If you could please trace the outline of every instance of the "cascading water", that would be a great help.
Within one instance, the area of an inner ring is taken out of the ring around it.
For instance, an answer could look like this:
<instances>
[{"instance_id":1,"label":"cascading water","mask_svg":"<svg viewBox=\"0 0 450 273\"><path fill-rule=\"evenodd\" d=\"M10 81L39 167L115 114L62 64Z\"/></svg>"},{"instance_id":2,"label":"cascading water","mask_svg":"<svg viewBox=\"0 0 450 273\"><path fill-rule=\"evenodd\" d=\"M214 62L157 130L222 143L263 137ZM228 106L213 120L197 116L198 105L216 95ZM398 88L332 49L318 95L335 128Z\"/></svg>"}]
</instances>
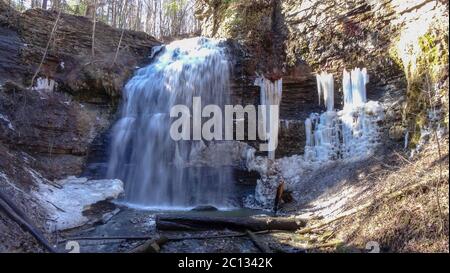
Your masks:
<instances>
[{"instance_id":1,"label":"cascading water","mask_svg":"<svg viewBox=\"0 0 450 273\"><path fill-rule=\"evenodd\" d=\"M175 141L171 139L169 131L172 120L169 115L171 107L178 104L185 105L194 111L201 111L201 109L192 109L193 97L201 97L202 105L213 104L223 107L227 102L229 94L229 66L225 52L219 41L202 38L193 38L174 42L168 45L158 53L153 63L137 71L135 75L125 86L124 101L121 111L121 117L113 129L112 152L108 169L108 176L122 179L125 183L125 198L127 202L136 205L155 207L189 207L201 204L209 204L221 207L232 206L233 183L231 172L223 168L197 168L187 167L190 157L205 145L204 140L188 141Z\"/></svg>"}]
</instances>

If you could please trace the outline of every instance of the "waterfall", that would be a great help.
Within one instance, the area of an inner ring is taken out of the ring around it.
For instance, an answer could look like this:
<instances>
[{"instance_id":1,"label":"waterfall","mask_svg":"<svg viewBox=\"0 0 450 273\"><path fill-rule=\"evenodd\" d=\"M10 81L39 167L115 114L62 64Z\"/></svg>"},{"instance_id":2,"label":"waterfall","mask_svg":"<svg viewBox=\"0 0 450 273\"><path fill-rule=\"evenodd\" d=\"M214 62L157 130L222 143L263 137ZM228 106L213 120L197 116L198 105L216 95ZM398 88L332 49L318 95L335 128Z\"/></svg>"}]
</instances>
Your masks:
<instances>
[{"instance_id":1,"label":"waterfall","mask_svg":"<svg viewBox=\"0 0 450 273\"><path fill-rule=\"evenodd\" d=\"M305 121L306 140L305 151L305 156L306 160L321 161L332 160L340 158L350 158L356 156L364 155L370 152L377 143L378 135L378 127L377 122L383 118L383 111L382 107L378 102L372 101L367 102L366 89L366 85L369 79L366 69L355 68L350 73L345 70L343 72L343 95L344 105L343 110L337 111L334 110L334 93L333 76L324 72L317 75L317 81L319 97L319 104L321 96L324 99L327 111L321 114L313 113Z\"/></svg>"},{"instance_id":2,"label":"waterfall","mask_svg":"<svg viewBox=\"0 0 450 273\"><path fill-rule=\"evenodd\" d=\"M138 70L130 81L125 85L124 101L120 111L121 116L113 128L113 137L108 172L108 176L122 179L125 183L125 201L134 205L154 207L187 207L203 204L209 204L221 207L230 206L233 189L233 181L230 171L220 168L200 168L188 167L190 157L206 146L203 140L189 141L175 141L171 139L169 132L171 121L169 114L172 106L179 104L185 105L191 109L194 97L201 97L202 105L213 104L223 107L229 100L229 64L223 47L219 41L203 38L194 38L172 42L156 53L154 61L149 65ZM193 108L193 112L202 110Z\"/></svg>"}]
</instances>

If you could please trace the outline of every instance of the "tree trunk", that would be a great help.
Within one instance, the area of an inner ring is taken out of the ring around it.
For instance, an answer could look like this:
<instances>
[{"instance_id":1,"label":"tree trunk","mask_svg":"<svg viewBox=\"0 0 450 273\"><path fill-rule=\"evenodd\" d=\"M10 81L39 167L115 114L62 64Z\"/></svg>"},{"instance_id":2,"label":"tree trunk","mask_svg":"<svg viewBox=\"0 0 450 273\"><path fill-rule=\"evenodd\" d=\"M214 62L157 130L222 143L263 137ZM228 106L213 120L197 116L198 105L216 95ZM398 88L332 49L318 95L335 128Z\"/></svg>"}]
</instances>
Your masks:
<instances>
[{"instance_id":1,"label":"tree trunk","mask_svg":"<svg viewBox=\"0 0 450 273\"><path fill-rule=\"evenodd\" d=\"M92 38L92 59L96 58L95 57L95 38L96 20L96 14L97 0L94 0L93 9L93 21Z\"/></svg>"},{"instance_id":2,"label":"tree trunk","mask_svg":"<svg viewBox=\"0 0 450 273\"><path fill-rule=\"evenodd\" d=\"M96 5L95 1L97 0L90 0L87 4L85 14L85 16L93 19L95 14Z\"/></svg>"},{"instance_id":3,"label":"tree trunk","mask_svg":"<svg viewBox=\"0 0 450 273\"><path fill-rule=\"evenodd\" d=\"M203 216L179 214L162 214L156 216L156 228L162 230L201 230L224 229L257 231L268 230L296 230L306 225L306 221L297 219L290 217L271 217L267 216L259 217L229 217L207 216Z\"/></svg>"},{"instance_id":4,"label":"tree trunk","mask_svg":"<svg viewBox=\"0 0 450 273\"><path fill-rule=\"evenodd\" d=\"M62 5L61 0L52 0L52 5L51 9L54 10L58 10L60 9Z\"/></svg>"}]
</instances>

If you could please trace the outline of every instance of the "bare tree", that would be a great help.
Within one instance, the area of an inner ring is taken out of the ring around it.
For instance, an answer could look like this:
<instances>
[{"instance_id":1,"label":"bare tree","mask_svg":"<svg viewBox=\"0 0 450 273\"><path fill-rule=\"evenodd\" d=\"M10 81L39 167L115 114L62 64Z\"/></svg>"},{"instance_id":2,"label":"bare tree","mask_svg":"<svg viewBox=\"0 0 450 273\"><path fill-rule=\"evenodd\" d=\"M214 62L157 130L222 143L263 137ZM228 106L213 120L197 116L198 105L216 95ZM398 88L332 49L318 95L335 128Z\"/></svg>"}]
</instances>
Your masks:
<instances>
[{"instance_id":1,"label":"bare tree","mask_svg":"<svg viewBox=\"0 0 450 273\"><path fill-rule=\"evenodd\" d=\"M68 6L64 0L10 0L13 6L18 9L23 10L28 7L42 7L42 9L47 9L58 10L63 7L66 8L62 11L78 15L84 15L92 19L99 20L114 27L139 31L144 31L155 37L160 38L168 36L177 36L185 34L195 33L198 29L198 22L194 15L194 5L196 0L79 0L71 1Z\"/></svg>"},{"instance_id":2,"label":"bare tree","mask_svg":"<svg viewBox=\"0 0 450 273\"><path fill-rule=\"evenodd\" d=\"M92 59L94 59L95 55L95 36L96 20L96 16L97 0L94 0L93 7L93 21L92 38Z\"/></svg>"}]
</instances>

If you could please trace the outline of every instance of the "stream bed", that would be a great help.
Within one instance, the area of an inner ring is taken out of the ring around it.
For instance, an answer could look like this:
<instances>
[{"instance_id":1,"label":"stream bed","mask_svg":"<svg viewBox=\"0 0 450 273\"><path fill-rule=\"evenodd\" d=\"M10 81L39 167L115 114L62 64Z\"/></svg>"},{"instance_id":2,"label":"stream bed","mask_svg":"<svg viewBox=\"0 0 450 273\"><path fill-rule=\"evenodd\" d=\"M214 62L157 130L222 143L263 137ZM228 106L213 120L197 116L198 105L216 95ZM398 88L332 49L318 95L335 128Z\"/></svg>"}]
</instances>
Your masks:
<instances>
[{"instance_id":1,"label":"stream bed","mask_svg":"<svg viewBox=\"0 0 450 273\"><path fill-rule=\"evenodd\" d=\"M230 210L205 211L179 210L175 211L165 210L144 210L121 206L120 211L104 223L62 232L58 236L58 249L65 252L71 249L70 246L74 244L78 244L80 253L105 253L126 252L137 246L146 240L141 237L157 238L162 235L168 238L208 237L226 234L233 234L238 232L227 230L187 231L160 231L156 229L155 218L156 214L184 214L204 216L233 217L246 217L256 215L271 215L271 212L260 210L242 208ZM244 253L259 252L248 237L243 236L241 237L215 238L205 239L187 239L170 241L162 246L160 252L165 253L186 253L199 252L203 253L220 252ZM124 239L123 237L137 238L139 239Z\"/></svg>"}]
</instances>

